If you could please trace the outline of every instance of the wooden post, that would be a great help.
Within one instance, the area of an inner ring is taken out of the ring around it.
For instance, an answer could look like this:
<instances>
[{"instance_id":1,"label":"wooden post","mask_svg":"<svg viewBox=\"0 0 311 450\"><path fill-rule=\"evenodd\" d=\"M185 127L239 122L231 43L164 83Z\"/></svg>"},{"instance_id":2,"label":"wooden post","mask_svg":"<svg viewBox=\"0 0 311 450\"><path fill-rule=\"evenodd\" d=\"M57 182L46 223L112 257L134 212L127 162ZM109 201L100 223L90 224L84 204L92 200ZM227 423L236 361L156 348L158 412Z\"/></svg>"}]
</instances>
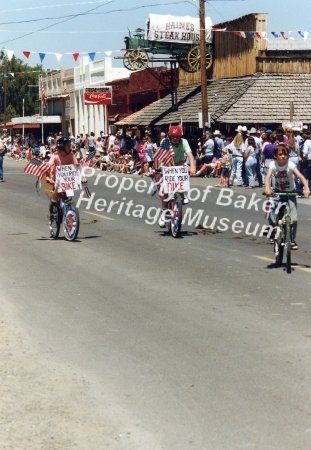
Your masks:
<instances>
[{"instance_id":1,"label":"wooden post","mask_svg":"<svg viewBox=\"0 0 311 450\"><path fill-rule=\"evenodd\" d=\"M199 12L200 34L200 53L201 75L201 89L202 111L203 135L205 135L206 129L208 122L208 109L207 86L206 63L206 41L205 18L205 0L199 0Z\"/></svg>"}]
</instances>

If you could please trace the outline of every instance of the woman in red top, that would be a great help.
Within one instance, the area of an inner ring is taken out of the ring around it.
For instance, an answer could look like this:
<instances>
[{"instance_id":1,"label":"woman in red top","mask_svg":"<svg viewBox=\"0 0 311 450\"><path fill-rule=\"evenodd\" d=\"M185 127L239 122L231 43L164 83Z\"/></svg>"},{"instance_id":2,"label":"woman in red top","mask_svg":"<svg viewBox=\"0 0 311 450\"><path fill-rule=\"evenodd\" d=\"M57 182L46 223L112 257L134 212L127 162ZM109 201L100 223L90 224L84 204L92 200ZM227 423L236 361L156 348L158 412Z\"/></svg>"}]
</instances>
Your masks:
<instances>
[{"instance_id":1,"label":"woman in red top","mask_svg":"<svg viewBox=\"0 0 311 450\"><path fill-rule=\"evenodd\" d=\"M48 163L50 167L49 171L48 171L46 179L48 183L54 185L55 181L56 171L56 167L62 165L73 165L78 166L79 164L75 156L71 150L71 141L69 137L61 137L57 142L57 151L53 153ZM53 201L57 201L60 197L59 193L54 192L51 199Z\"/></svg>"}]
</instances>

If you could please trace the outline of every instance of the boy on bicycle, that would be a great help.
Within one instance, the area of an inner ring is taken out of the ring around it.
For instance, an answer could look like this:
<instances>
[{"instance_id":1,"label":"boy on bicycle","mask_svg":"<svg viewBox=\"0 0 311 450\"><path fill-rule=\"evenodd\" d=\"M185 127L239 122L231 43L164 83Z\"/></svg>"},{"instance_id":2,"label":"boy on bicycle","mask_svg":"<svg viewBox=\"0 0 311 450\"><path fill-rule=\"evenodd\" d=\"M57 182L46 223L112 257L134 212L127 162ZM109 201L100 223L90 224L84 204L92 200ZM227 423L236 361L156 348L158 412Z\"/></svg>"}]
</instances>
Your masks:
<instances>
[{"instance_id":1,"label":"boy on bicycle","mask_svg":"<svg viewBox=\"0 0 311 450\"><path fill-rule=\"evenodd\" d=\"M194 158L189 144L186 139L182 138L183 132L181 125L173 125L169 127L168 138L163 138L170 141L166 143L174 150L173 162L175 166L183 165L185 164L185 160L187 157L190 167L190 175L195 176L196 171L196 167ZM162 199L162 212L158 223L161 228L164 228L166 223L166 218L165 214L166 210L166 200L167 196L163 194ZM185 194L183 202L185 204L189 203L188 199Z\"/></svg>"},{"instance_id":2,"label":"boy on bicycle","mask_svg":"<svg viewBox=\"0 0 311 450\"><path fill-rule=\"evenodd\" d=\"M272 196L271 179L274 175L275 183L274 193L283 193L295 191L295 176L299 178L304 187L304 197L308 197L310 193L307 180L301 173L293 162L289 161L289 148L283 143L279 143L276 147L274 152L275 160L270 163L265 180L265 192L267 196ZM296 242L297 225L298 221L297 208L297 201L295 196L288 199L292 224L292 234L291 239L292 243L291 246L292 250L297 250L298 246ZM268 220L270 225L275 226L277 225L279 217L278 216L281 209L281 205L282 199L277 197L274 201L272 210L270 212Z\"/></svg>"}]
</instances>

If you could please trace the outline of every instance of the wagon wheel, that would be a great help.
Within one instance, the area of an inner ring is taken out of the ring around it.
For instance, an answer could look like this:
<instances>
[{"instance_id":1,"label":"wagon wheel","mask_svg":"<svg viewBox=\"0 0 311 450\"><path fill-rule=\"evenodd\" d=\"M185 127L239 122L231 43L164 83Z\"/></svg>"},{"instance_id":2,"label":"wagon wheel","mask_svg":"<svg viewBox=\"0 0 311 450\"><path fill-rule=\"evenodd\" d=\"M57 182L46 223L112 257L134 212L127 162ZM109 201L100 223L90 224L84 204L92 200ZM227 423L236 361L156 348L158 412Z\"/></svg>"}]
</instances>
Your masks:
<instances>
[{"instance_id":1,"label":"wagon wheel","mask_svg":"<svg viewBox=\"0 0 311 450\"><path fill-rule=\"evenodd\" d=\"M200 70L201 67L200 48L201 47L197 46L193 48L188 52L188 63L192 71L196 71ZM212 54L209 48L208 50L207 48L205 57L206 59L206 70L210 68L212 64Z\"/></svg>"},{"instance_id":2,"label":"wagon wheel","mask_svg":"<svg viewBox=\"0 0 311 450\"><path fill-rule=\"evenodd\" d=\"M144 69L148 67L149 59L148 55L145 51L138 48L138 49L133 50L125 53L129 55L127 55L127 61L129 70L135 71L136 70L140 70Z\"/></svg>"},{"instance_id":3,"label":"wagon wheel","mask_svg":"<svg viewBox=\"0 0 311 450\"><path fill-rule=\"evenodd\" d=\"M132 71L133 70L135 70L132 68L132 64L130 63L129 56L131 52L132 51L126 51L123 57L123 64L125 68Z\"/></svg>"},{"instance_id":4,"label":"wagon wheel","mask_svg":"<svg viewBox=\"0 0 311 450\"><path fill-rule=\"evenodd\" d=\"M184 71L189 72L194 72L197 70L193 70L189 65L188 59L188 55L186 54L179 54L177 58L179 65Z\"/></svg>"}]
</instances>

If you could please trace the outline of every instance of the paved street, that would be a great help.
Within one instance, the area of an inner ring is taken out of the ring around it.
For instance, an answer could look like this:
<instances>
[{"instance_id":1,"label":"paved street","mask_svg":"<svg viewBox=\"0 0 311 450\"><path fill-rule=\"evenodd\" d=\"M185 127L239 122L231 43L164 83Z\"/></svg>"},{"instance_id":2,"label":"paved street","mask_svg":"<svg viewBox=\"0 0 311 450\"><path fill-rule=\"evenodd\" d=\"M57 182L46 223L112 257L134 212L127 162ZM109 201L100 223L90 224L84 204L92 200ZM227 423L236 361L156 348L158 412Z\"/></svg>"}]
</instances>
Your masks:
<instances>
[{"instance_id":1,"label":"paved street","mask_svg":"<svg viewBox=\"0 0 311 450\"><path fill-rule=\"evenodd\" d=\"M138 176L133 176L132 190L119 174L109 179L102 177L94 187L95 176L89 179L89 188L94 195L90 204L80 199L81 230L77 242L49 239L47 219L47 199L35 191L35 178L22 173L23 163L5 159L5 182L0 185L1 217L0 302L1 379L0 448L18 449L209 450L305 450L311 448L311 424L310 389L311 366L310 292L311 275L310 200L299 199L300 218L298 236L299 250L293 254L294 272L289 275L281 268L272 268L273 252L266 238L244 232L264 223L261 190L233 189L234 194L222 193L215 179L190 179L198 199L190 203L181 238L175 240L151 221L159 204L157 197L143 192L143 183L137 186ZM203 211L198 224L191 219L199 210ZM261 200L255 204L254 190Z\"/></svg>"}]
</instances>

